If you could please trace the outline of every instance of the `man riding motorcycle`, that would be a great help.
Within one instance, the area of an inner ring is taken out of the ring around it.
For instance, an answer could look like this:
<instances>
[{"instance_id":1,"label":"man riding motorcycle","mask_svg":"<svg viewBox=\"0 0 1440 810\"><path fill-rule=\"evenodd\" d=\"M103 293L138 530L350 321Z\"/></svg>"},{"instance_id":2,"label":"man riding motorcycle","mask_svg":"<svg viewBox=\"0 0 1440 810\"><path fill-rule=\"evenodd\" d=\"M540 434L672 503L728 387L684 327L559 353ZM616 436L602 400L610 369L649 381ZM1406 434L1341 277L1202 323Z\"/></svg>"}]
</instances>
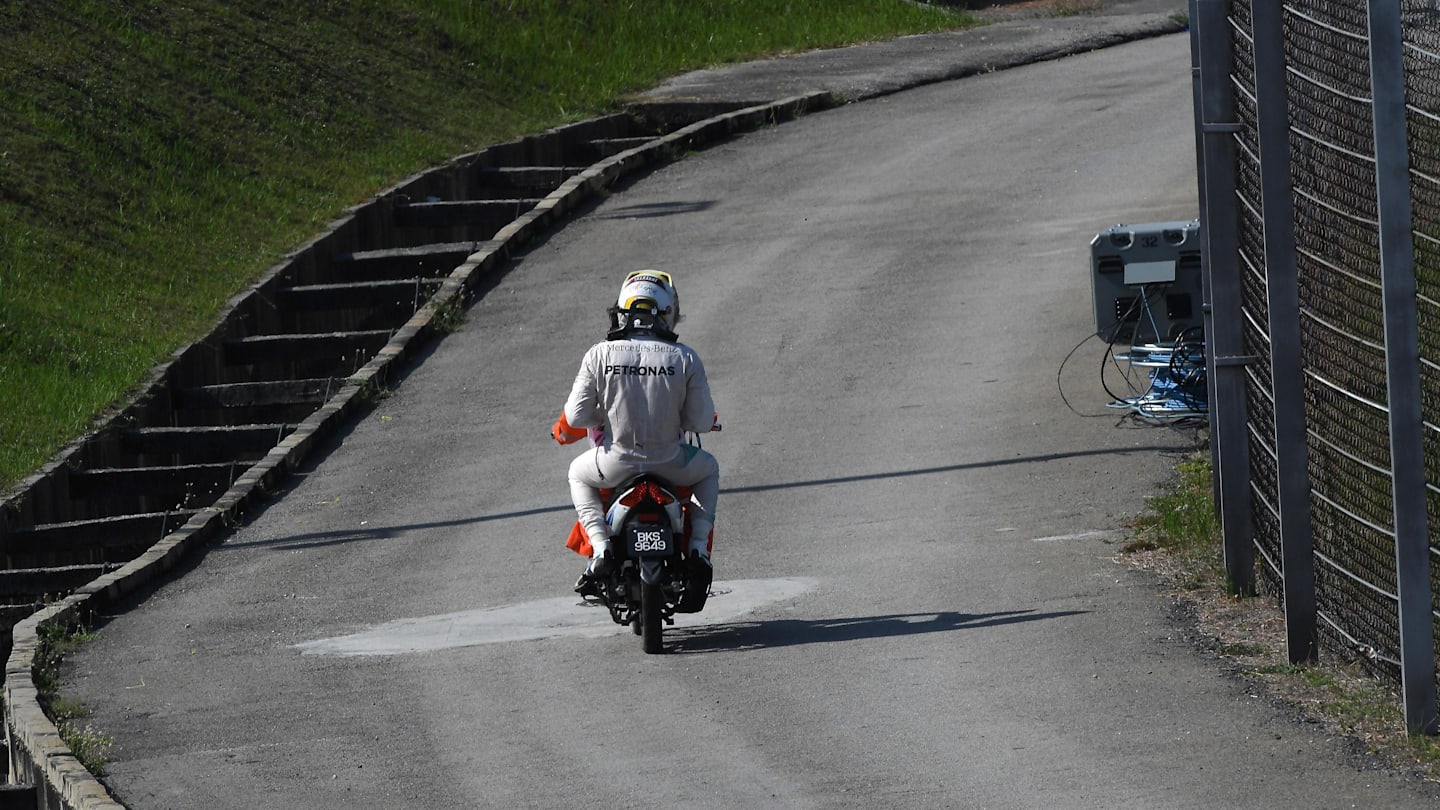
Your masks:
<instances>
[{"instance_id":1,"label":"man riding motorcycle","mask_svg":"<svg viewBox=\"0 0 1440 810\"><path fill-rule=\"evenodd\" d=\"M674 330L681 318L678 296L670 274L654 270L629 272L610 312L611 326L606 340L593 345L585 354L564 410L552 428L552 436L563 445L591 436L597 446L579 455L568 468L572 497L592 558L575 589L581 592L610 572L612 558L600 488L613 488L639 473L655 474L676 485L692 488L691 540L686 560L690 580L707 588L712 575L709 552L719 487L719 464L711 454L682 440L684 432L705 433L715 425L715 410L703 364L694 350L679 341Z\"/></svg>"}]
</instances>

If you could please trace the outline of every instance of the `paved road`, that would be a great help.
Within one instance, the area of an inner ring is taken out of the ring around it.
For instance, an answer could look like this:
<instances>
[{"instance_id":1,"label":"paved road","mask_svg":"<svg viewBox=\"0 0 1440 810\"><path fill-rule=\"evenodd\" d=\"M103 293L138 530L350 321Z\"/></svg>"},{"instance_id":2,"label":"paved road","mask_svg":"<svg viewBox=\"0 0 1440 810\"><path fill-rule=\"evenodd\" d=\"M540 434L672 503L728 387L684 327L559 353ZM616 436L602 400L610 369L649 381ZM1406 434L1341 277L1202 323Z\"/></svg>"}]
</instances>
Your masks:
<instances>
[{"instance_id":1,"label":"paved road","mask_svg":"<svg viewBox=\"0 0 1440 810\"><path fill-rule=\"evenodd\" d=\"M117 738L108 783L132 809L261 807L1148 808L1414 806L1425 794L1397 778L1353 768L1339 744L1295 724L1195 653L1147 578L1115 563L1112 541L1190 441L1176 431L1117 422L1096 379L1100 346L1060 369L1068 351L1090 331L1088 238L1107 225L1195 216L1187 36L1178 33L1066 59L926 87L807 117L691 156L617 192L524 255L473 307L467 321L270 506L172 581L110 619L67 666L66 692L95 706L94 724ZM571 453L545 436L622 271L652 264L677 272L688 319L681 334L705 355L726 429L706 444L723 463L717 594L699 623L674 630L672 655L643 657L637 640L567 594L581 561L560 546L570 518L563 475Z\"/></svg>"}]
</instances>

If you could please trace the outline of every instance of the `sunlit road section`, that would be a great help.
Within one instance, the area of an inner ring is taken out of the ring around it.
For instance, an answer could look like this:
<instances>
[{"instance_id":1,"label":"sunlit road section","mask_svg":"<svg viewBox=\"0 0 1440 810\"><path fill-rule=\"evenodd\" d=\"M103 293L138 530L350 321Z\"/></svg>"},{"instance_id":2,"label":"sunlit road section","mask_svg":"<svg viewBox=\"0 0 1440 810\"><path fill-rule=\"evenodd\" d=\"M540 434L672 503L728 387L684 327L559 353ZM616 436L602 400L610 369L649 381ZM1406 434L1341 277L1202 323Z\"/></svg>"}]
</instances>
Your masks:
<instances>
[{"instance_id":1,"label":"sunlit road section","mask_svg":"<svg viewBox=\"0 0 1440 810\"><path fill-rule=\"evenodd\" d=\"M305 653L354 656L407 654L480 645L566 637L600 637L632 631L615 623L604 606L580 601L579 597L558 597L498 607L392 621L363 632L301 643L295 646ZM760 606L799 595L815 588L818 581L803 577L742 580L713 583L711 596L701 614L675 614L674 628L717 626L744 616Z\"/></svg>"}]
</instances>

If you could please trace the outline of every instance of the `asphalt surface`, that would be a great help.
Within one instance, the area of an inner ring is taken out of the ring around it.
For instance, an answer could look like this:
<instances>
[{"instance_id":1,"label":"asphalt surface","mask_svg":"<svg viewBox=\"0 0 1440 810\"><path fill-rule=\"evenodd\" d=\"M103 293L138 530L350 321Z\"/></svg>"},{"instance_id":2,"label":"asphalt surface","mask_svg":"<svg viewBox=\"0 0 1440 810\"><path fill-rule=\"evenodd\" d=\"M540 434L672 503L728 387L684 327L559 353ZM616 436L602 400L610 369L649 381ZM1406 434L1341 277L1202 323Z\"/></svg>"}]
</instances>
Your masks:
<instances>
[{"instance_id":1,"label":"asphalt surface","mask_svg":"<svg viewBox=\"0 0 1440 810\"><path fill-rule=\"evenodd\" d=\"M167 582L121 607L66 664L63 692L94 707L93 725L116 738L106 782L128 807L870 807L1409 807L1436 800L1433 791L1397 775L1368 770L1343 742L1296 723L1197 652L1149 578L1113 562L1115 540L1194 436L1119 420L1105 412L1090 350L1083 369L1064 360L1089 327L1087 238L1115 221L1167 221L1195 215L1187 40L1164 7L1108 3L1105 15L1018 20L981 31L809 54L679 77L648 95L655 100L760 100L823 89L869 100L738 138L627 184L522 255L374 411L335 441L270 505ZM577 606L567 590L581 562L559 546L571 516L562 475L571 453L543 438L620 273L642 263L677 269L688 315L681 334L704 355L726 429L706 443L723 464L716 596L701 616L672 630L672 655L644 657L634 636ZM1001 51L1044 62L1070 50L1075 57L997 72Z\"/></svg>"},{"instance_id":2,"label":"asphalt surface","mask_svg":"<svg viewBox=\"0 0 1440 810\"><path fill-rule=\"evenodd\" d=\"M1143 38L1184 30L1185 3L1174 0L1104 0L1095 13L1030 17L1018 7L998 7L977 14L997 20L994 24L967 31L906 37L859 47L819 50L682 74L637 97L637 101L762 102L824 89L853 100L863 100L910 88L1067 56Z\"/></svg>"}]
</instances>

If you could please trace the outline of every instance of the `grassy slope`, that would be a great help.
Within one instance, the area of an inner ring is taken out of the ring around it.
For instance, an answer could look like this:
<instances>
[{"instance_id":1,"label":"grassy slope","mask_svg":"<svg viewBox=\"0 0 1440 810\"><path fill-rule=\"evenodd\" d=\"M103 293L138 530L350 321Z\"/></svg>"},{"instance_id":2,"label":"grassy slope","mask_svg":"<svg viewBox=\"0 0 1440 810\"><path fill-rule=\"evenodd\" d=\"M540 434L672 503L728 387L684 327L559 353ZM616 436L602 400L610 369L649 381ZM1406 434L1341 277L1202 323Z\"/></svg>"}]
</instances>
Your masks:
<instances>
[{"instance_id":1,"label":"grassy slope","mask_svg":"<svg viewBox=\"0 0 1440 810\"><path fill-rule=\"evenodd\" d=\"M686 69L778 51L824 46L964 25L968 19L900 0L397 0L126 2L117 0L31 0L0 5L0 395L0 489L7 488L84 430L100 411L124 398L152 366L208 329L229 297L351 205L407 176L451 156L612 109L616 98Z\"/></svg>"}]
</instances>

